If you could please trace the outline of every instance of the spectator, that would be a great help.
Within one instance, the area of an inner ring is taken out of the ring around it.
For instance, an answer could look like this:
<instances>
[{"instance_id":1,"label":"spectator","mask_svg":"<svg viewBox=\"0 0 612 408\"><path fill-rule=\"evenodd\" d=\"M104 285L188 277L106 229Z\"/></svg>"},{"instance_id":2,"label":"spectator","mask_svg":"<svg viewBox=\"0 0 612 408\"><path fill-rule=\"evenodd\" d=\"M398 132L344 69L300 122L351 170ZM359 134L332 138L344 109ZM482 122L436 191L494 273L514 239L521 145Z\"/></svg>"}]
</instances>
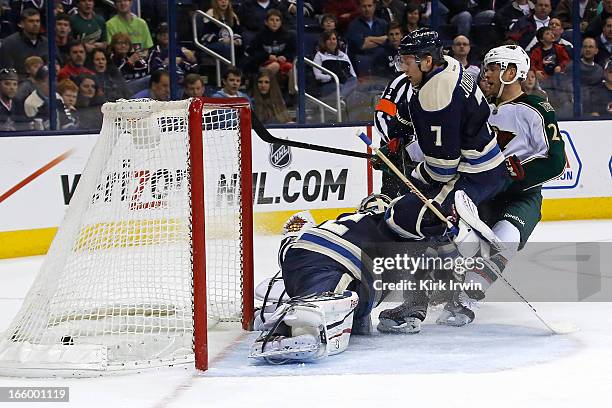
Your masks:
<instances>
[{"instance_id":1,"label":"spectator","mask_svg":"<svg viewBox=\"0 0 612 408\"><path fill-rule=\"evenodd\" d=\"M316 25L319 21L315 19L315 15L320 15L322 12L322 4L325 0L305 0L303 3L303 7L304 21L305 25ZM280 3L287 7L286 24L287 28L294 29L295 27L297 11L297 0L287 0Z\"/></svg>"},{"instance_id":2,"label":"spectator","mask_svg":"<svg viewBox=\"0 0 612 408\"><path fill-rule=\"evenodd\" d=\"M74 3L77 1L73 0L54 0L54 7L55 5L54 11L54 15L56 16L60 14L65 14L70 15L76 13L76 7Z\"/></svg>"},{"instance_id":3,"label":"spectator","mask_svg":"<svg viewBox=\"0 0 612 408\"><path fill-rule=\"evenodd\" d=\"M129 35L124 33L118 33L113 36L110 45L111 53L111 60L126 81L131 81L146 76L148 72L148 64L142 52L133 50Z\"/></svg>"},{"instance_id":4,"label":"spectator","mask_svg":"<svg viewBox=\"0 0 612 408\"><path fill-rule=\"evenodd\" d=\"M80 74L75 81L79 88L76 105L76 114L80 127L86 129L99 129L102 124L102 115L100 107L106 100L95 80L94 76L86 74Z\"/></svg>"},{"instance_id":5,"label":"spectator","mask_svg":"<svg viewBox=\"0 0 612 408\"><path fill-rule=\"evenodd\" d=\"M541 27L537 32L538 43L531 52L531 66L534 70L539 81L560 73L565 72L565 69L570 60L567 53L562 45L554 43L554 35L549 27Z\"/></svg>"},{"instance_id":6,"label":"spectator","mask_svg":"<svg viewBox=\"0 0 612 408\"><path fill-rule=\"evenodd\" d=\"M546 93L540 86L535 73L533 70L529 70L527 74L526 80L521 83L521 87L524 93L531 95L535 95L547 99L548 97Z\"/></svg>"},{"instance_id":7,"label":"spectator","mask_svg":"<svg viewBox=\"0 0 612 408\"><path fill-rule=\"evenodd\" d=\"M564 32L561 21L557 18L551 18L548 27L550 27L553 32L554 36L554 42L564 46L567 52L570 57L572 56L573 44L561 37ZM532 42L531 47L525 50L529 52L534 45L535 47L535 42Z\"/></svg>"},{"instance_id":8,"label":"spectator","mask_svg":"<svg viewBox=\"0 0 612 408\"><path fill-rule=\"evenodd\" d=\"M117 14L106 22L107 36L107 41L111 41L114 35L118 33L123 33L128 34L134 51L140 52L145 59L148 55L148 50L153 47L153 43L149 29L146 22L132 13L132 0L115 0Z\"/></svg>"},{"instance_id":9,"label":"spectator","mask_svg":"<svg viewBox=\"0 0 612 408\"><path fill-rule=\"evenodd\" d=\"M452 55L455 59L459 61L467 74L472 75L476 80L480 74L480 68L477 66L469 63L468 58L471 48L470 41L467 37L462 35L457 35L453 40L452 51Z\"/></svg>"},{"instance_id":10,"label":"spectator","mask_svg":"<svg viewBox=\"0 0 612 408\"><path fill-rule=\"evenodd\" d=\"M455 27L457 35L469 36L472 24L479 25L489 25L493 20L495 13L491 8L491 1L487 0L474 0L470 1L462 0L441 0L439 6L441 14L450 16L450 24Z\"/></svg>"},{"instance_id":11,"label":"spectator","mask_svg":"<svg viewBox=\"0 0 612 408\"><path fill-rule=\"evenodd\" d=\"M346 97L355 90L357 83L357 78L349 57L343 52L338 49L336 33L332 32L324 32L321 36L319 44L319 49L314 58L314 62L333 72L337 75L340 83L340 92L342 97ZM320 91L322 96L326 96L333 93L337 86L330 75L316 68L313 68L315 77L320 84Z\"/></svg>"},{"instance_id":12,"label":"spectator","mask_svg":"<svg viewBox=\"0 0 612 408\"><path fill-rule=\"evenodd\" d=\"M598 0L579 0L580 14L580 31L584 32L591 21L596 17L597 14ZM572 29L573 25L573 20L572 13L573 9L572 0L560 0L558 3L554 14L561 22L564 29Z\"/></svg>"},{"instance_id":13,"label":"spectator","mask_svg":"<svg viewBox=\"0 0 612 408\"><path fill-rule=\"evenodd\" d=\"M139 92L132 96L133 99L148 98L160 101L168 101L170 98L170 77L168 71L164 70L159 70L153 72L150 77L148 89Z\"/></svg>"},{"instance_id":14,"label":"spectator","mask_svg":"<svg viewBox=\"0 0 612 408\"><path fill-rule=\"evenodd\" d=\"M49 71L46 66L42 66L37 72L34 77L35 83L35 90L24 100L24 111L26 116L34 121L34 129L39 130L50 130L49 109ZM60 95L56 93L56 111L55 113L59 129L66 129L75 128L78 120L71 114L70 110L66 109Z\"/></svg>"},{"instance_id":15,"label":"spectator","mask_svg":"<svg viewBox=\"0 0 612 408\"><path fill-rule=\"evenodd\" d=\"M594 17L587 27L584 34L586 36L595 38L602 34L603 28L605 21L608 17L612 16L612 0L602 0L603 9L600 14Z\"/></svg>"},{"instance_id":16,"label":"spectator","mask_svg":"<svg viewBox=\"0 0 612 408\"><path fill-rule=\"evenodd\" d=\"M612 15L605 19L601 35L597 36L597 45L599 50L594 60L599 64L603 66L607 63L605 62L612 57Z\"/></svg>"},{"instance_id":17,"label":"spectator","mask_svg":"<svg viewBox=\"0 0 612 408\"><path fill-rule=\"evenodd\" d=\"M593 116L598 116L612 118L612 60L608 60L604 69L604 81L601 82L599 86L595 87L593 91L593 95L591 101L592 105L589 113Z\"/></svg>"},{"instance_id":18,"label":"spectator","mask_svg":"<svg viewBox=\"0 0 612 408\"><path fill-rule=\"evenodd\" d=\"M186 75L183 84L183 99L187 98L196 97L200 97L204 96L205 88L204 82L201 76L197 74L192 73Z\"/></svg>"},{"instance_id":19,"label":"spectator","mask_svg":"<svg viewBox=\"0 0 612 408\"><path fill-rule=\"evenodd\" d=\"M602 66L598 64L595 60L596 55L598 55L598 45L594 38L587 37L583 39L581 53L581 86L584 88L593 87L600 84L603 80L604 74ZM568 66L567 71L571 73L571 62Z\"/></svg>"},{"instance_id":20,"label":"spectator","mask_svg":"<svg viewBox=\"0 0 612 408\"><path fill-rule=\"evenodd\" d=\"M17 18L23 14L26 10L34 10L38 12L43 22L46 21L46 11L47 5L45 1L33 0L9 0L11 10L13 15Z\"/></svg>"},{"instance_id":21,"label":"spectator","mask_svg":"<svg viewBox=\"0 0 612 408\"><path fill-rule=\"evenodd\" d=\"M202 33L201 37L206 46L226 58L230 60L230 46L233 42L236 58L241 54L242 46L242 39L241 35L242 29L238 17L234 11L230 0L212 0L212 7L205 13L231 27L234 35L231 39L228 31L224 28L218 26L210 20L205 20L205 22L198 32Z\"/></svg>"},{"instance_id":22,"label":"spectator","mask_svg":"<svg viewBox=\"0 0 612 408\"><path fill-rule=\"evenodd\" d=\"M24 129L23 124L25 117L23 110L23 103L15 98L17 94L18 86L18 76L16 70L13 68L0 69L0 131L14 131Z\"/></svg>"},{"instance_id":23,"label":"spectator","mask_svg":"<svg viewBox=\"0 0 612 408\"><path fill-rule=\"evenodd\" d=\"M335 15L331 14L324 14L321 19L321 25L324 32L328 32L335 31L337 36L338 48L342 51L346 53L347 49L347 45L346 42L338 32L337 23L337 19ZM318 43L318 38L316 42Z\"/></svg>"},{"instance_id":24,"label":"spectator","mask_svg":"<svg viewBox=\"0 0 612 408\"><path fill-rule=\"evenodd\" d=\"M61 13L56 16L55 30L56 34L55 39L56 45L57 55L63 65L68 61L69 57L69 48L71 41L71 31L70 18L67 14Z\"/></svg>"},{"instance_id":25,"label":"spectator","mask_svg":"<svg viewBox=\"0 0 612 408\"><path fill-rule=\"evenodd\" d=\"M283 27L282 15L280 11L273 9L268 11L266 22L266 28L257 34L247 51L252 61L248 64L253 72L259 69L268 69L274 76L278 73L287 76L293 67L292 61L295 55L296 39L293 33L286 31Z\"/></svg>"},{"instance_id":26,"label":"spectator","mask_svg":"<svg viewBox=\"0 0 612 408\"><path fill-rule=\"evenodd\" d=\"M359 75L364 75L371 74L379 68L384 69L385 59L385 51L384 44L387 39L387 24L384 20L374 17L374 0L359 0L359 5L360 15L349 24L348 31L348 38L349 54L353 59L356 68Z\"/></svg>"},{"instance_id":27,"label":"spectator","mask_svg":"<svg viewBox=\"0 0 612 408\"><path fill-rule=\"evenodd\" d=\"M57 76L59 81L66 79L74 80L74 78L82 74L93 74L93 72L84 66L86 58L86 50L84 44L77 42L72 42L69 46L69 61L59 72Z\"/></svg>"},{"instance_id":28,"label":"spectator","mask_svg":"<svg viewBox=\"0 0 612 408\"><path fill-rule=\"evenodd\" d=\"M2 47L0 47L0 68L15 68L21 80L26 77L26 73L24 63L26 58L33 56L38 56L44 59L48 54L48 46L47 39L41 33L41 26L40 13L35 9L27 9L22 12L20 21L21 27L21 31L14 33L3 40Z\"/></svg>"},{"instance_id":29,"label":"spectator","mask_svg":"<svg viewBox=\"0 0 612 408\"><path fill-rule=\"evenodd\" d=\"M267 18L267 14L270 10L275 9L281 11L282 15L283 7L278 0L245 0L240 8L239 13L240 20L245 30L242 33L244 45L248 46L255 36L258 33L264 29ZM284 17L285 21L287 16L286 14Z\"/></svg>"},{"instance_id":30,"label":"spectator","mask_svg":"<svg viewBox=\"0 0 612 408\"><path fill-rule=\"evenodd\" d=\"M128 99L131 95L128 89L125 81L116 67L112 64L108 63L109 59L106 53L103 49L95 49L90 55L90 62L86 65L94 72L95 80L99 87L99 89L107 101L115 101L119 99Z\"/></svg>"},{"instance_id":31,"label":"spectator","mask_svg":"<svg viewBox=\"0 0 612 408\"><path fill-rule=\"evenodd\" d=\"M590 113L592 104L591 97L592 97L594 88L600 85L604 77L604 72L602 67L595 62L595 57L598 52L597 43L594 38L586 37L582 42L580 65L580 71L581 75L580 80L581 99L584 113ZM568 87L568 93L573 93L573 83L569 77L567 81ZM571 73L573 69L572 61L567 68L567 72Z\"/></svg>"},{"instance_id":32,"label":"spectator","mask_svg":"<svg viewBox=\"0 0 612 408\"><path fill-rule=\"evenodd\" d=\"M242 97L250 100L248 96L244 93L239 90L241 86L242 74L240 70L234 67L229 67L225 72L222 80L223 88L212 95L214 97L219 97L223 98L232 97Z\"/></svg>"},{"instance_id":33,"label":"spectator","mask_svg":"<svg viewBox=\"0 0 612 408\"><path fill-rule=\"evenodd\" d=\"M259 73L256 80L256 85L253 90L252 94L253 108L254 112L259 120L265 124L273 123L282 124L290 122L292 119L286 107L278 84L274 75L265 70Z\"/></svg>"},{"instance_id":34,"label":"spectator","mask_svg":"<svg viewBox=\"0 0 612 408\"><path fill-rule=\"evenodd\" d=\"M403 32L406 34L415 31L420 27L421 13L420 9L418 5L414 3L409 3L406 8L404 22L404 28Z\"/></svg>"},{"instance_id":35,"label":"spectator","mask_svg":"<svg viewBox=\"0 0 612 408\"><path fill-rule=\"evenodd\" d=\"M389 27L387 33L387 40L385 44L386 54L386 71L389 76L393 76L396 75L396 59L398 55L398 50L403 34L402 29L399 23L389 23Z\"/></svg>"},{"instance_id":36,"label":"spectator","mask_svg":"<svg viewBox=\"0 0 612 408\"><path fill-rule=\"evenodd\" d=\"M88 53L97 48L106 48L107 44L107 37L106 22L102 16L98 15L94 12L94 0L77 0L77 13L70 16L70 21L74 37L78 39L84 43Z\"/></svg>"},{"instance_id":37,"label":"spectator","mask_svg":"<svg viewBox=\"0 0 612 408\"><path fill-rule=\"evenodd\" d=\"M348 26L354 19L360 15L358 0L327 0L323 8L323 12L327 14L332 14L336 17L338 26L337 29L340 32L345 32Z\"/></svg>"},{"instance_id":38,"label":"spectator","mask_svg":"<svg viewBox=\"0 0 612 408\"><path fill-rule=\"evenodd\" d=\"M494 23L499 34L499 38L505 38L507 33L520 18L530 16L535 7L534 3L529 0L514 0L501 7L495 14L494 19Z\"/></svg>"},{"instance_id":39,"label":"spectator","mask_svg":"<svg viewBox=\"0 0 612 408\"><path fill-rule=\"evenodd\" d=\"M406 4L400 0L379 0L376 5L375 12L375 16L387 22L387 24L395 22L395 23L402 24L405 17L406 11Z\"/></svg>"},{"instance_id":40,"label":"spectator","mask_svg":"<svg viewBox=\"0 0 612 408\"><path fill-rule=\"evenodd\" d=\"M79 87L75 83L69 79L64 80L59 82L57 86L57 93L60 95L65 107L68 111L73 112L76 110L76 105L78 94Z\"/></svg>"},{"instance_id":41,"label":"spectator","mask_svg":"<svg viewBox=\"0 0 612 408\"><path fill-rule=\"evenodd\" d=\"M157 44L152 50L149 56L148 64L149 72L151 72L162 69L168 70L169 66L168 52L169 40L168 27L167 23L162 23L156 35ZM195 71L198 69L196 58L194 52L184 47L179 47L176 52L176 72L179 83L182 83L184 77L187 73Z\"/></svg>"},{"instance_id":42,"label":"spectator","mask_svg":"<svg viewBox=\"0 0 612 408\"><path fill-rule=\"evenodd\" d=\"M17 99L23 102L27 96L28 96L34 91L35 87L35 82L34 78L40 67L44 66L44 62L41 57L35 56L27 57L24 63L25 69L27 76L24 80L19 83L18 91L17 95Z\"/></svg>"},{"instance_id":43,"label":"spectator","mask_svg":"<svg viewBox=\"0 0 612 408\"><path fill-rule=\"evenodd\" d=\"M547 27L550 21L550 14L552 9L551 4L551 0L537 0L536 3L534 13L528 16L521 17L512 27L507 36L509 38L516 41L520 46L526 49L532 49L537 41L535 35L538 29L542 27Z\"/></svg>"}]
</instances>

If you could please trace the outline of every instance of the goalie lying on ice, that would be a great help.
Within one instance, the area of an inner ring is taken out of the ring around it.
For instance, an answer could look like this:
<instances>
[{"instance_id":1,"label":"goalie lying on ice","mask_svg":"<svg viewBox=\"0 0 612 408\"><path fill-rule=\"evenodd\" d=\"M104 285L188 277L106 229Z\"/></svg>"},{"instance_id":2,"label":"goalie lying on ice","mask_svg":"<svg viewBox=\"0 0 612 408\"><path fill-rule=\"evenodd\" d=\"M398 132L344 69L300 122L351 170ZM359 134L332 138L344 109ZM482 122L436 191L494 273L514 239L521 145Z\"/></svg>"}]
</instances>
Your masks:
<instances>
[{"instance_id":1,"label":"goalie lying on ice","mask_svg":"<svg viewBox=\"0 0 612 408\"><path fill-rule=\"evenodd\" d=\"M279 255L282 276L259 285L255 295L264 301L264 307L256 313L255 329L263 331L252 347L250 357L262 358L271 363L280 363L288 360L305 361L340 353L348 347L350 334L371 334L370 312L382 298L382 292L374 289L374 281L390 279L384 273L374 273L371 260L380 257L393 257L399 252L422 253L427 244L410 241L399 236L390 229L385 220L385 211L391 201L387 196L374 195L365 199L357 212L341 215L335 220L329 220L315 227L309 212L296 213L285 225L286 238L282 242ZM425 311L421 310L410 317L413 321L410 325L416 333L420 330L420 323L425 317Z\"/></svg>"}]
</instances>

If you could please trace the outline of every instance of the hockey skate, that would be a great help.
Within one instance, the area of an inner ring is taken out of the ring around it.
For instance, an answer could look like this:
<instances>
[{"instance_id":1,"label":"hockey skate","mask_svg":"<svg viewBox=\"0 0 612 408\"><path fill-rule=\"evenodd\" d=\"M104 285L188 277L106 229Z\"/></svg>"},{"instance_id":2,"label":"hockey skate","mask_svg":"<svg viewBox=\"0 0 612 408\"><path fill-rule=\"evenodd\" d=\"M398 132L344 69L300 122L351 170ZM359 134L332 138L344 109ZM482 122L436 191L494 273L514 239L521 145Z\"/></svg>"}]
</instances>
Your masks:
<instances>
[{"instance_id":1,"label":"hockey skate","mask_svg":"<svg viewBox=\"0 0 612 408\"><path fill-rule=\"evenodd\" d=\"M452 301L448 302L439 316L436 321L437 324L442 325L456 326L457 327L466 325L472 322L475 317L474 308L475 310L478 300L484 299L484 293L480 299L471 298L465 291L458 291L453 297Z\"/></svg>"},{"instance_id":2,"label":"hockey skate","mask_svg":"<svg viewBox=\"0 0 612 408\"><path fill-rule=\"evenodd\" d=\"M419 305L414 305L413 302L405 302L397 307L390 309L383 310L379 315L379 323L376 329L380 332L390 333L413 334L419 333L421 330L421 322L425 319L427 311L427 306Z\"/></svg>"}]
</instances>

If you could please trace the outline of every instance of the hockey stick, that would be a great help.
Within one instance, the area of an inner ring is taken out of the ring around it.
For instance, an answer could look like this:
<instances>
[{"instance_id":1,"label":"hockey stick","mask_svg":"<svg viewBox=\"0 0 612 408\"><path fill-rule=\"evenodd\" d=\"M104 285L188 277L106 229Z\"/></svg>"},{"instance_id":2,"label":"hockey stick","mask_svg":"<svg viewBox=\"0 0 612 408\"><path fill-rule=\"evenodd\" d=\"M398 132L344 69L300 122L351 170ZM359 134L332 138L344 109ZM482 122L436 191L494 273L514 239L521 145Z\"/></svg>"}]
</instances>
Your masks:
<instances>
[{"instance_id":1,"label":"hockey stick","mask_svg":"<svg viewBox=\"0 0 612 408\"><path fill-rule=\"evenodd\" d=\"M425 206L435 214L440 220L446 224L450 232L456 235L457 231L457 227L438 210L417 188L391 161L382 151L372 146L372 141L363 132L357 135L361 140L365 142L374 152L391 170L409 189L414 194L423 202Z\"/></svg>"},{"instance_id":2,"label":"hockey stick","mask_svg":"<svg viewBox=\"0 0 612 408\"><path fill-rule=\"evenodd\" d=\"M293 147L341 155L360 158L371 159L373 155L366 153L319 145L308 143L282 139L273 136L270 133L258 119L255 114L252 114L251 119L253 129L262 140L271 144L280 144Z\"/></svg>"}]
</instances>

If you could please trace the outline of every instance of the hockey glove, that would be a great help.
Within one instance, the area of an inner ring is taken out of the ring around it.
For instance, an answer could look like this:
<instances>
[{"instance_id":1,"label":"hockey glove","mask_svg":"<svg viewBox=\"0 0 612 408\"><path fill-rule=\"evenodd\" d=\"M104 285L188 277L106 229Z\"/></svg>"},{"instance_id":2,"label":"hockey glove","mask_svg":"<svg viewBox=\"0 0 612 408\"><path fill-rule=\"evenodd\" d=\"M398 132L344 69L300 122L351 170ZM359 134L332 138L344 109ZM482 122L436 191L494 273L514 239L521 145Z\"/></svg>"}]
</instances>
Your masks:
<instances>
[{"instance_id":1,"label":"hockey glove","mask_svg":"<svg viewBox=\"0 0 612 408\"><path fill-rule=\"evenodd\" d=\"M525 177L525 173L521 163L517 157L518 156L514 155L509 157L505 159L506 166L510 176L514 180L523 180Z\"/></svg>"},{"instance_id":2,"label":"hockey glove","mask_svg":"<svg viewBox=\"0 0 612 408\"><path fill-rule=\"evenodd\" d=\"M385 145L378 149L401 171L406 175L410 173L415 166L405 149L405 145L399 137L391 140ZM391 175L395 176L394 172L382 160L379 156L374 156L371 160L372 166L375 170L379 170Z\"/></svg>"}]
</instances>

